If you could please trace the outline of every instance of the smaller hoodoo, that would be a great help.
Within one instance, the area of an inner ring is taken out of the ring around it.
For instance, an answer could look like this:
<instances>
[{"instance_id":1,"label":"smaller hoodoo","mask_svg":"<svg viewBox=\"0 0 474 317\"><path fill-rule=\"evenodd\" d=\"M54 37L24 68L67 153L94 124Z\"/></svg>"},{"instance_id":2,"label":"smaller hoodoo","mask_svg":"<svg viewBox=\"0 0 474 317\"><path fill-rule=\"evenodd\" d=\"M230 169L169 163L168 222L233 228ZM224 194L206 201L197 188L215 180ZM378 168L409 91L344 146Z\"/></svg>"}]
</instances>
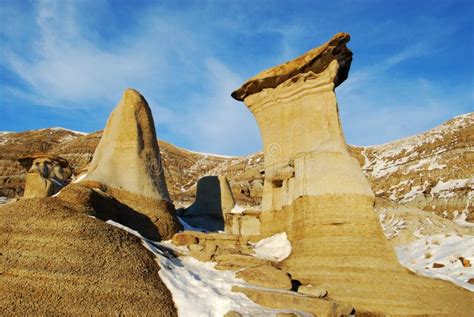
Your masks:
<instances>
[{"instance_id":1,"label":"smaller hoodoo","mask_svg":"<svg viewBox=\"0 0 474 317\"><path fill-rule=\"evenodd\" d=\"M164 173L151 110L145 98L137 91L133 89L127 89L119 103L110 116L99 144L96 149L86 177L81 183L89 187L96 187L106 192L122 203L147 216L158 228L161 238L169 238L181 228L168 192L165 180Z\"/></svg>"}]
</instances>

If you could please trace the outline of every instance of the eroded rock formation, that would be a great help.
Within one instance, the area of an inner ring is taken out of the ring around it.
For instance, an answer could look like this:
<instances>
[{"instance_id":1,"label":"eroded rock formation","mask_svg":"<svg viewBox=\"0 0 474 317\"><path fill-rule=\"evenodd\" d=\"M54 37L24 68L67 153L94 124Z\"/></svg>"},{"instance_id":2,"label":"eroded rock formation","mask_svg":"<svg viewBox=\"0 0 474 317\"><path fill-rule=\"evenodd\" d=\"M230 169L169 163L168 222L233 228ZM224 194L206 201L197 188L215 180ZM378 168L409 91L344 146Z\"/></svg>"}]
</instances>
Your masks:
<instances>
[{"instance_id":1,"label":"eroded rock formation","mask_svg":"<svg viewBox=\"0 0 474 317\"><path fill-rule=\"evenodd\" d=\"M374 210L375 197L356 160L349 155L340 124L334 89L347 77L352 55L346 46L349 39L349 34L339 33L320 48L314 49L294 60L261 73L248 81L231 95L235 98L244 101L256 118L263 140L265 160L265 179L262 200L262 213L260 217L263 233L273 230L265 227L276 227L287 232L293 248L291 255L285 262L284 266L295 280L327 289L332 298L349 302L360 312L366 311L396 314L429 314L440 313L465 314L474 308L470 293L446 282L435 281L409 274L400 264L391 246L385 238Z\"/></svg>"},{"instance_id":2,"label":"eroded rock formation","mask_svg":"<svg viewBox=\"0 0 474 317\"><path fill-rule=\"evenodd\" d=\"M263 141L265 160L265 180L262 199L262 210L277 210L289 204L295 199L304 195L311 196L320 196L326 194L356 194L374 198L370 186L359 167L358 162L348 154L339 119L334 87L346 78L352 58L352 54L345 45L350 35L339 33L320 48L314 49L297 59L262 73L251 79L232 95L234 96L244 94L238 92L254 86L257 93L247 95L244 101L255 117L259 125ZM273 86L268 84L269 79ZM281 73L282 78L277 77Z\"/></svg>"},{"instance_id":3,"label":"eroded rock formation","mask_svg":"<svg viewBox=\"0 0 474 317\"><path fill-rule=\"evenodd\" d=\"M167 189L152 115L146 100L136 90L126 89L121 100L110 116L83 183L89 187L99 189L109 194L125 205L147 216L157 225L161 238L168 239L181 227L175 215L175 211Z\"/></svg>"},{"instance_id":4,"label":"eroded rock formation","mask_svg":"<svg viewBox=\"0 0 474 317\"><path fill-rule=\"evenodd\" d=\"M47 197L54 195L69 182L72 172L66 160L58 156L47 155L43 154L30 155L32 156L21 157L19 160L20 164L28 171L25 182L24 198Z\"/></svg>"},{"instance_id":5,"label":"eroded rock formation","mask_svg":"<svg viewBox=\"0 0 474 317\"><path fill-rule=\"evenodd\" d=\"M194 203L187 208L180 210L180 215L186 222L194 227L212 231L224 230L224 221L226 217L226 214L230 213L235 204L228 182L225 176L206 176L198 180L197 184L196 199Z\"/></svg>"}]
</instances>

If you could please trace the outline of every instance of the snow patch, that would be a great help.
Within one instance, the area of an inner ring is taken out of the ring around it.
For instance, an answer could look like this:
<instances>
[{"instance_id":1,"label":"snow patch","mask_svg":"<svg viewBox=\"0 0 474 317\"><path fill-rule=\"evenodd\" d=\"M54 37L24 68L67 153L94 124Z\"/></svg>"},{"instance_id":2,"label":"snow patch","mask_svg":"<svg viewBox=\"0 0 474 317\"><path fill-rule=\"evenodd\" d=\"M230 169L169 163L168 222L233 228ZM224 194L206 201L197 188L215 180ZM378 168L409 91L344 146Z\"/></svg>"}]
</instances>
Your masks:
<instances>
[{"instance_id":1,"label":"snow patch","mask_svg":"<svg viewBox=\"0 0 474 317\"><path fill-rule=\"evenodd\" d=\"M439 234L422 238L403 246L396 247L397 255L401 264L417 274L433 278L443 279L454 283L471 291L474 291L474 285L467 282L470 278L474 278L474 236L466 235L456 235ZM472 265L469 267L464 267L461 262L460 257L469 260ZM442 264L445 267L433 268L434 263Z\"/></svg>"},{"instance_id":2,"label":"snow patch","mask_svg":"<svg viewBox=\"0 0 474 317\"><path fill-rule=\"evenodd\" d=\"M290 254L292 249L290 241L288 239L286 232L282 232L261 240L253 245L254 245L255 256L259 258L267 259L275 261L281 261L287 258Z\"/></svg>"},{"instance_id":3,"label":"snow patch","mask_svg":"<svg viewBox=\"0 0 474 317\"><path fill-rule=\"evenodd\" d=\"M453 179L455 180L442 181L440 180L431 190L431 194L444 192L445 191L451 191L455 189L464 188L468 186L470 183L470 185L474 185L474 179Z\"/></svg>"},{"instance_id":4,"label":"snow patch","mask_svg":"<svg viewBox=\"0 0 474 317\"><path fill-rule=\"evenodd\" d=\"M42 129L40 130L45 130L49 129L55 131L66 131L71 132L75 134L83 135L87 135L87 133L79 131L75 131L75 130L68 129L61 127L53 127L49 128Z\"/></svg>"},{"instance_id":5,"label":"snow patch","mask_svg":"<svg viewBox=\"0 0 474 317\"><path fill-rule=\"evenodd\" d=\"M454 220L453 218L453 222L461 226L468 227L474 227L474 223L471 223L466 221L468 213L466 212L468 211L464 211L458 215Z\"/></svg>"}]
</instances>

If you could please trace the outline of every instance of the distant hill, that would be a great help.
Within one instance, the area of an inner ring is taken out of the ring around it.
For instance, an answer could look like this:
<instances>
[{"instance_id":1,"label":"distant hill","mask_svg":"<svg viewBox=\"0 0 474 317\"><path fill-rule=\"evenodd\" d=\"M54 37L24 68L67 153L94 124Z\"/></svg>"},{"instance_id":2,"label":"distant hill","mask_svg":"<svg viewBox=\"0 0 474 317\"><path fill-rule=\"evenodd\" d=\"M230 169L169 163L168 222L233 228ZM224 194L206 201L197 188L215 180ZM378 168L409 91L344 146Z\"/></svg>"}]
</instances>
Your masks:
<instances>
[{"instance_id":1,"label":"distant hill","mask_svg":"<svg viewBox=\"0 0 474 317\"><path fill-rule=\"evenodd\" d=\"M358 160L377 197L381 200L412 206L431 212L449 219L460 218L474 222L474 113L469 113L454 118L426 132L410 137L380 145L363 147L350 145L348 149L352 156ZM196 181L204 175L227 175L234 195L239 205L256 205L260 203L264 176L264 158L261 152L244 157L230 157L189 151L164 141L159 141L168 188L176 205L180 206L190 204L194 199ZM13 132L0 133L0 195L11 198L22 195L25 171L17 161L18 157L37 152L56 154L66 158L75 170L76 175L87 168L101 136L101 132L86 134L61 128L48 128L17 133Z\"/></svg>"}]
</instances>

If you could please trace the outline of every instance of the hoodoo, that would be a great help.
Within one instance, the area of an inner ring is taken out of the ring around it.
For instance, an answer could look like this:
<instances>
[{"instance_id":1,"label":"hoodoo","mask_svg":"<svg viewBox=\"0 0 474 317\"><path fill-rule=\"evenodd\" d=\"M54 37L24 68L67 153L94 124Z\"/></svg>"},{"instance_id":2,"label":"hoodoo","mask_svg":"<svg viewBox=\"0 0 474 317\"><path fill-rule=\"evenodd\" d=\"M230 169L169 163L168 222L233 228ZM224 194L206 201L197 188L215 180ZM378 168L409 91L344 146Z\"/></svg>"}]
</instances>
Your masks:
<instances>
[{"instance_id":1,"label":"hoodoo","mask_svg":"<svg viewBox=\"0 0 474 317\"><path fill-rule=\"evenodd\" d=\"M235 99L244 101L257 120L263 141L265 160L265 174L261 220L263 233L270 232L286 231L293 247L291 255L283 265L292 277L304 284L316 285L327 290L332 298L349 302L360 312L377 312L385 314L443 314L466 315L474 310L474 302L469 292L447 282L428 279L410 273L400 265L394 251L384 236L374 210L374 195L356 160L349 155L339 119L335 88L347 78L352 59L352 53L345 45L351 39L348 33L338 33L328 42L293 60L265 71L247 81L243 86L231 94Z\"/></svg>"},{"instance_id":2,"label":"hoodoo","mask_svg":"<svg viewBox=\"0 0 474 317\"><path fill-rule=\"evenodd\" d=\"M182 211L181 217L188 223L193 226L211 231L215 231L224 230L224 223L225 215L230 213L235 204L235 202L228 182L226 176L207 176L200 178L197 184L196 199L192 205Z\"/></svg>"},{"instance_id":3,"label":"hoodoo","mask_svg":"<svg viewBox=\"0 0 474 317\"><path fill-rule=\"evenodd\" d=\"M149 217L158 228L162 238L170 238L180 227L167 189L151 110L143 96L134 89L126 89L121 100L110 116L99 144L96 149L86 177L82 183L91 187L97 187L111 195L124 204Z\"/></svg>"},{"instance_id":4,"label":"hoodoo","mask_svg":"<svg viewBox=\"0 0 474 317\"><path fill-rule=\"evenodd\" d=\"M26 174L25 185L25 189L23 198L39 198L52 196L61 190L67 183L72 173L67 160L58 156L43 154L35 154L33 155L25 156L18 159L19 163L29 172Z\"/></svg>"}]
</instances>

